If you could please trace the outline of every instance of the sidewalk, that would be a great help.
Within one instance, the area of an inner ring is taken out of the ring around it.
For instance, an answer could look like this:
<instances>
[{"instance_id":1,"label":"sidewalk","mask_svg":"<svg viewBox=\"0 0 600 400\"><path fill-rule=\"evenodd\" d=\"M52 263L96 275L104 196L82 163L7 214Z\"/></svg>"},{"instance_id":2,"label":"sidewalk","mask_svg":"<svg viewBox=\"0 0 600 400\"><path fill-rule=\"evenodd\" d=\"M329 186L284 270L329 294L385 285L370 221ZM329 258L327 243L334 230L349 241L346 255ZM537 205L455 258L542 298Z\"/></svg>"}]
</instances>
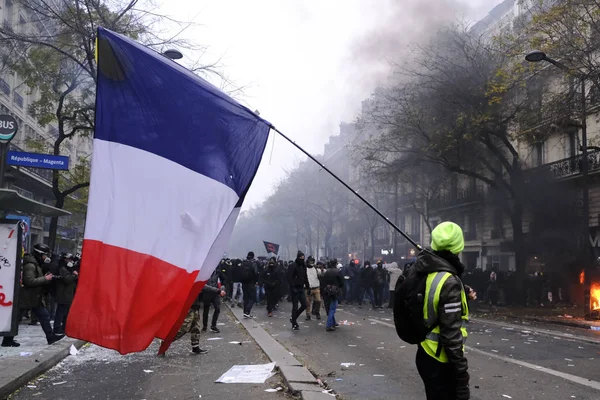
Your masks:
<instances>
[{"instance_id":1,"label":"sidewalk","mask_svg":"<svg viewBox=\"0 0 600 400\"><path fill-rule=\"evenodd\" d=\"M67 338L66 337L53 345L48 345L43 331L40 325L31 326L26 323L19 326L19 335L14 339L22 345L19 347L0 347L0 399L5 399L13 392L26 384L34 378L42 374L68 356L71 345L75 345L76 348L80 348L86 343L83 341Z\"/></svg>"},{"instance_id":2,"label":"sidewalk","mask_svg":"<svg viewBox=\"0 0 600 400\"><path fill-rule=\"evenodd\" d=\"M600 330L600 320L586 320L584 317L584 311L582 306L561 306L539 307L495 307L480 303L476 303L470 307L473 314L478 318L502 321L512 320L517 320L535 322L572 327L589 330Z\"/></svg>"}]
</instances>

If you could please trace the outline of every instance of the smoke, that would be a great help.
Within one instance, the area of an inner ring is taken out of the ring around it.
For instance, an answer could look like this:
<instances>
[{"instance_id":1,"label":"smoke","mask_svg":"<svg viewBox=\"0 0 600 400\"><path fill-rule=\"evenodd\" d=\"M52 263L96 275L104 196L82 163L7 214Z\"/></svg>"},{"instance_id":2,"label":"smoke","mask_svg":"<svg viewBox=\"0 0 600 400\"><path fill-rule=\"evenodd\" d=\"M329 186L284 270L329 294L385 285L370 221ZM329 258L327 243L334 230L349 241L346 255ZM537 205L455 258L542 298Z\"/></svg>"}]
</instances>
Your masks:
<instances>
[{"instance_id":1,"label":"smoke","mask_svg":"<svg viewBox=\"0 0 600 400\"><path fill-rule=\"evenodd\" d=\"M394 80L394 69L401 68L412 60L415 47L426 43L444 26L455 24L470 25L487 14L500 0L382 0L377 2L377 7L365 10L365 24L364 33L358 37L348 53L346 61L348 80L360 88L362 92L370 92L375 87L382 84L387 80Z\"/></svg>"}]
</instances>

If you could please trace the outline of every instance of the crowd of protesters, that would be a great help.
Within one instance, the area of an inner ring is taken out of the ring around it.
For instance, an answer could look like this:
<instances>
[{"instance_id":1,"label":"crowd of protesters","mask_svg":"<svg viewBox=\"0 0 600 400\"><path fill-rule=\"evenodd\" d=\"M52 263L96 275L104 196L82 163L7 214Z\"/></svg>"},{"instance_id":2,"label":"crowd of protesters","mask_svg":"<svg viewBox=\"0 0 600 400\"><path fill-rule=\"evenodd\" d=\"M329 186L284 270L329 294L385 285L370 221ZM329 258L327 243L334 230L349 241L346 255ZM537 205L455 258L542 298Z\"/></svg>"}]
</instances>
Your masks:
<instances>
[{"instance_id":1,"label":"crowd of protesters","mask_svg":"<svg viewBox=\"0 0 600 400\"><path fill-rule=\"evenodd\" d=\"M43 244L35 244L31 253L26 253L23 258L23 263L21 285L19 292L19 322L24 318L29 318L29 325L40 325L44 332L48 344L52 344L64 338L67 317L75 294L79 274L80 258L72 254L53 254L48 246ZM11 336L3 336L2 347L18 347L21 345Z\"/></svg>"},{"instance_id":2,"label":"crowd of protesters","mask_svg":"<svg viewBox=\"0 0 600 400\"><path fill-rule=\"evenodd\" d=\"M249 252L245 259L222 259L217 269L222 282L226 289L226 297L233 307L237 306L243 309L243 318L253 318L252 311L255 304L265 304L267 316L272 317L279 307L279 303L286 300L292 303L290 323L293 330L299 330L298 318L304 313L306 320L321 319L323 314L326 320L326 331L334 331L338 325L335 319L335 314L338 304L355 304L359 307L368 306L374 309L386 307L392 308L393 300L393 292L396 282L402 271L395 262L388 265L379 260L373 265L368 261L351 260L345 267L335 259L321 259L317 261L313 256L306 257L300 250L295 260L285 261L273 257L269 258L263 257L255 258L254 252Z\"/></svg>"}]
</instances>

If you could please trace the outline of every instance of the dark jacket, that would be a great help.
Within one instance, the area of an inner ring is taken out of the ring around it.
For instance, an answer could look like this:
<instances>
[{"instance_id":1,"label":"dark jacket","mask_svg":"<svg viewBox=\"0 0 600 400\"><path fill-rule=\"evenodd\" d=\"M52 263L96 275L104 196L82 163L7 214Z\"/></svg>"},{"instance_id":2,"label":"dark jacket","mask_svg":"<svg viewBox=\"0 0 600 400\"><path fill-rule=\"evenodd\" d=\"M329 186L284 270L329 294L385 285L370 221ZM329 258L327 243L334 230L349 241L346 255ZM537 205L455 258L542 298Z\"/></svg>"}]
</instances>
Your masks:
<instances>
[{"instance_id":1,"label":"dark jacket","mask_svg":"<svg viewBox=\"0 0 600 400\"><path fill-rule=\"evenodd\" d=\"M361 270L360 277L360 286L365 288L369 288L373 287L374 279L374 272L373 268L369 265Z\"/></svg>"},{"instance_id":2,"label":"dark jacket","mask_svg":"<svg viewBox=\"0 0 600 400\"><path fill-rule=\"evenodd\" d=\"M200 294L204 302L211 301L215 297L220 294L220 289L218 288L219 280L219 267L213 273L203 288Z\"/></svg>"},{"instance_id":3,"label":"dark jacket","mask_svg":"<svg viewBox=\"0 0 600 400\"><path fill-rule=\"evenodd\" d=\"M344 268L343 272L344 276L348 276L352 280L356 279L359 271L359 269L357 265L353 263L350 264Z\"/></svg>"},{"instance_id":4,"label":"dark jacket","mask_svg":"<svg viewBox=\"0 0 600 400\"><path fill-rule=\"evenodd\" d=\"M374 269L373 275L374 273L374 284L377 285L382 285L386 283L387 277L387 273L385 269L381 266L382 267L378 266Z\"/></svg>"},{"instance_id":5,"label":"dark jacket","mask_svg":"<svg viewBox=\"0 0 600 400\"><path fill-rule=\"evenodd\" d=\"M460 276L464 270L464 266L460 262L458 257L448 252L442 252L434 254L423 251L418 255L417 260L414 266L418 272L426 273L439 272L449 272L453 275L446 280L441 290L438 308L438 321L440 329L440 343L443 347L448 357L449 361L455 368L457 380L457 387L468 387L469 380L468 367L468 363L463 351L463 337L460 329L462 325L462 312L445 312L445 305L453 303L461 304L461 292L463 287Z\"/></svg>"},{"instance_id":6,"label":"dark jacket","mask_svg":"<svg viewBox=\"0 0 600 400\"><path fill-rule=\"evenodd\" d=\"M289 265L287 273L288 282L291 288L297 289L301 289L304 287L309 288L308 280L306 270L306 266L304 263L300 264L298 258L295 262Z\"/></svg>"},{"instance_id":7,"label":"dark jacket","mask_svg":"<svg viewBox=\"0 0 600 400\"><path fill-rule=\"evenodd\" d=\"M329 267L331 268L327 268L322 278L322 283L323 287L330 285L336 286L342 289L344 286L344 279L341 271L334 267Z\"/></svg>"},{"instance_id":8,"label":"dark jacket","mask_svg":"<svg viewBox=\"0 0 600 400\"><path fill-rule=\"evenodd\" d=\"M269 264L263 272L260 280L264 286L265 290L273 290L277 288L279 284L279 274L277 270L277 266L274 264Z\"/></svg>"},{"instance_id":9,"label":"dark jacket","mask_svg":"<svg viewBox=\"0 0 600 400\"><path fill-rule=\"evenodd\" d=\"M29 309L43 305L42 304L42 298L46 289L50 283L45 277L43 272L35 258L29 254L25 254L23 261L22 283L24 287L20 290L20 302L19 307L22 309Z\"/></svg>"},{"instance_id":10,"label":"dark jacket","mask_svg":"<svg viewBox=\"0 0 600 400\"><path fill-rule=\"evenodd\" d=\"M75 268L69 268L65 266L62 266L59 272L60 280L56 281L57 290L56 293L56 301L58 304L69 305L72 303L74 296L77 284L78 276L73 273Z\"/></svg>"}]
</instances>

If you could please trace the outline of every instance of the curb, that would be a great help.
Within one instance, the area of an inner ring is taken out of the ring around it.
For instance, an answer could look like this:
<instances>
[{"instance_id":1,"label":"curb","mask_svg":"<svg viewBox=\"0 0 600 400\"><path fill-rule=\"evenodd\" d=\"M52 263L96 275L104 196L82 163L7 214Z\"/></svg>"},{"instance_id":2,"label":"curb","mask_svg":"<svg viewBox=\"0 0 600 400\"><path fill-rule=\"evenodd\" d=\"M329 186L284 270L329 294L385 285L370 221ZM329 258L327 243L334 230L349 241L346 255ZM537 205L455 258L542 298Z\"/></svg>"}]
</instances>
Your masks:
<instances>
[{"instance_id":1,"label":"curb","mask_svg":"<svg viewBox=\"0 0 600 400\"><path fill-rule=\"evenodd\" d=\"M595 321L588 324L584 322L578 322L566 320L559 320L555 319L549 320L544 319L535 317L523 317L525 320L534 322L565 326L573 327L582 329L591 330L591 326L595 326Z\"/></svg>"},{"instance_id":2,"label":"curb","mask_svg":"<svg viewBox=\"0 0 600 400\"><path fill-rule=\"evenodd\" d=\"M511 324L498 321L480 318L471 318L470 321L483 324L495 325L496 326L510 328L518 330L527 330L535 332L542 335L556 337L560 337L564 339L573 340L587 343L596 345L600 345L600 340L595 338L575 335L541 328L533 326Z\"/></svg>"},{"instance_id":3,"label":"curb","mask_svg":"<svg viewBox=\"0 0 600 400\"><path fill-rule=\"evenodd\" d=\"M332 396L324 393L322 388L314 375L304 366L282 345L268 333L253 319L244 319L242 315L242 310L238 308L231 308L229 304L225 305L246 330L272 362L275 362L291 392L295 395L300 395L303 400L331 400Z\"/></svg>"},{"instance_id":4,"label":"curb","mask_svg":"<svg viewBox=\"0 0 600 400\"><path fill-rule=\"evenodd\" d=\"M36 364L35 367L27 371L1 387L0 388L0 399L7 399L9 396L32 380L41 375L58 364L70 354L70 350L71 344L69 346L61 350L47 359ZM79 351L87 341L77 340L73 344Z\"/></svg>"}]
</instances>

